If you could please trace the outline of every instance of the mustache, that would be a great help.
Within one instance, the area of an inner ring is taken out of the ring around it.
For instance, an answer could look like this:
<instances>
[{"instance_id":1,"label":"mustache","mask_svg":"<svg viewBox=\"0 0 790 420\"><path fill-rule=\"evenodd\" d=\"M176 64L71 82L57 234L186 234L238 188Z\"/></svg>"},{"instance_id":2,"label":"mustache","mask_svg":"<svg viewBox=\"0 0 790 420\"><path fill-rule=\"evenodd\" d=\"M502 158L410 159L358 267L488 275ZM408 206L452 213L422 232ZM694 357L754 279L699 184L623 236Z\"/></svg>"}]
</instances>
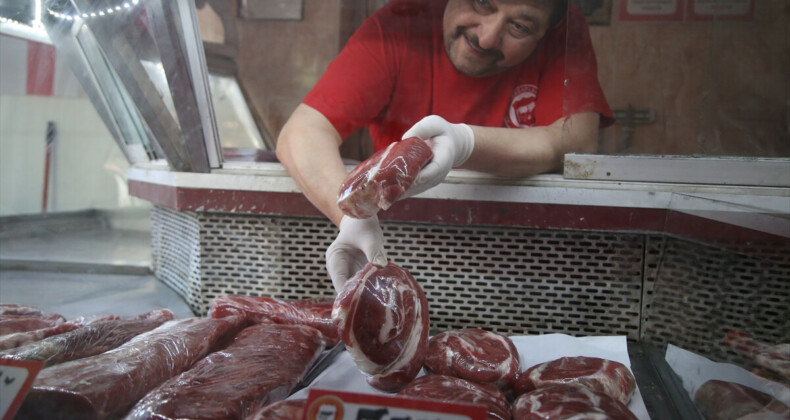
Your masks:
<instances>
[{"instance_id":1,"label":"mustache","mask_svg":"<svg viewBox=\"0 0 790 420\"><path fill-rule=\"evenodd\" d=\"M458 27L456 31L455 38L456 39L463 37L476 49L481 52L487 55L494 57L496 61L504 59L504 54L498 49L485 49L480 46L478 37L473 33L464 27Z\"/></svg>"}]
</instances>

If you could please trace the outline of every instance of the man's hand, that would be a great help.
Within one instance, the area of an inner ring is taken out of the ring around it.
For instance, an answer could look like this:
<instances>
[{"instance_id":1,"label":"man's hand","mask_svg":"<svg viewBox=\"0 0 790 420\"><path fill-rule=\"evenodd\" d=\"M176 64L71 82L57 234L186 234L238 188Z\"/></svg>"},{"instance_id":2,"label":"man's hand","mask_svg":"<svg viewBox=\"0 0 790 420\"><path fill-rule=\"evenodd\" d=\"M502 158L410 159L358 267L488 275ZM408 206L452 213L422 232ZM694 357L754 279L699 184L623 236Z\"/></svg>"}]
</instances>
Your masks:
<instances>
[{"instance_id":1,"label":"man's hand","mask_svg":"<svg viewBox=\"0 0 790 420\"><path fill-rule=\"evenodd\" d=\"M473 130L465 124L452 124L437 115L432 115L424 118L409 129L402 138L406 138L416 136L426 141L430 146L434 155L433 159L421 170L415 180L405 194L403 198L414 196L431 188L441 183L452 168L462 165L470 156L474 147L475 140Z\"/></svg>"},{"instance_id":2,"label":"man's hand","mask_svg":"<svg viewBox=\"0 0 790 420\"><path fill-rule=\"evenodd\" d=\"M335 240L326 251L326 266L335 289L339 292L347 280L355 274L369 261L378 266L387 266L387 261L383 246L383 234L376 215L366 219L357 219L344 215L339 225L340 232Z\"/></svg>"}]
</instances>

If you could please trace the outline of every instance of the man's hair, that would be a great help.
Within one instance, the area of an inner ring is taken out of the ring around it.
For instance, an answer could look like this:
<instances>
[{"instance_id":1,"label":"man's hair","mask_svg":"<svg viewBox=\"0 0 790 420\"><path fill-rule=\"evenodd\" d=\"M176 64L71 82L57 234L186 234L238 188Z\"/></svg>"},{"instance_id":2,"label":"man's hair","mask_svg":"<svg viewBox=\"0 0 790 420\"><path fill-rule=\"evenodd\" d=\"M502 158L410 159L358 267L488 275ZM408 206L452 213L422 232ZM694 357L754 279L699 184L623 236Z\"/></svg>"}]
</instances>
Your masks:
<instances>
[{"instance_id":1,"label":"man's hair","mask_svg":"<svg viewBox=\"0 0 790 420\"><path fill-rule=\"evenodd\" d=\"M549 27L552 27L561 21L564 17L567 11L568 4L568 0L554 0L553 8L551 14L549 18Z\"/></svg>"}]
</instances>

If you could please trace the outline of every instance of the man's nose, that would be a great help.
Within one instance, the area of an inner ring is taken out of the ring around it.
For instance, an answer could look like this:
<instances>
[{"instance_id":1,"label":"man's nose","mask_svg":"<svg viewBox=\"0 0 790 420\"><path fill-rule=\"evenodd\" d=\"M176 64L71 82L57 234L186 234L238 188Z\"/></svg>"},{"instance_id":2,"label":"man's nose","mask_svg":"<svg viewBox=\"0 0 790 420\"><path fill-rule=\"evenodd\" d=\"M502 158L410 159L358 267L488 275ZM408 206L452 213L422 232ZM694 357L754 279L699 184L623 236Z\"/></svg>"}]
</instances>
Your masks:
<instances>
[{"instance_id":1,"label":"man's nose","mask_svg":"<svg viewBox=\"0 0 790 420\"><path fill-rule=\"evenodd\" d=\"M505 26L505 20L495 15L485 17L477 29L478 42L480 47L487 50L493 49L497 49L500 47Z\"/></svg>"}]
</instances>

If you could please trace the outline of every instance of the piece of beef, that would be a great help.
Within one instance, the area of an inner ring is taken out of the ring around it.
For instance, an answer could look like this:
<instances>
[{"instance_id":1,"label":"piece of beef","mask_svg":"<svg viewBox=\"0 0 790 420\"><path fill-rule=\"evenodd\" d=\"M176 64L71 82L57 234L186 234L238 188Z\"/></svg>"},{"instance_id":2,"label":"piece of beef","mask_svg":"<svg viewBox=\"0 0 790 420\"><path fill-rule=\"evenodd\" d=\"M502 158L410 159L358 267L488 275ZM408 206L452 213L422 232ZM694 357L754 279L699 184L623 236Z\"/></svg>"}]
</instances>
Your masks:
<instances>
[{"instance_id":1,"label":"piece of beef","mask_svg":"<svg viewBox=\"0 0 790 420\"><path fill-rule=\"evenodd\" d=\"M605 393L597 392L585 387L577 385L555 385L529 392L521 395L514 401L512 410L513 420L565 420L588 419L624 420L636 420L637 418L623 403Z\"/></svg>"},{"instance_id":2,"label":"piece of beef","mask_svg":"<svg viewBox=\"0 0 790 420\"><path fill-rule=\"evenodd\" d=\"M487 413L487 419L494 420L511 420L511 409L506 397L499 389L492 385L474 383L460 378L444 375L428 374L420 377L411 382L396 395L450 402L485 406Z\"/></svg>"},{"instance_id":3,"label":"piece of beef","mask_svg":"<svg viewBox=\"0 0 790 420\"><path fill-rule=\"evenodd\" d=\"M324 337L318 330L304 325L259 324L247 328L240 332L229 346L208 356L183 373L167 381L144 397L133 409L125 420L162 419L220 420L242 419L265 405L285 399L304 376L325 349Z\"/></svg>"},{"instance_id":4,"label":"piece of beef","mask_svg":"<svg viewBox=\"0 0 790 420\"><path fill-rule=\"evenodd\" d=\"M564 357L533 366L520 374L514 386L514 394L517 396L530 391L554 385L565 384L576 384L584 386L594 391L606 393L624 404L628 403L636 388L636 382L634 376L626 366L619 362L593 357L577 356L579 357Z\"/></svg>"},{"instance_id":5,"label":"piece of beef","mask_svg":"<svg viewBox=\"0 0 790 420\"><path fill-rule=\"evenodd\" d=\"M119 319L93 322L71 331L56 335L18 347L0 352L0 356L17 360L32 360L44 362L45 367L73 360L96 355L118 347L138 335L156 328L175 317L171 311L166 309L154 310L131 319Z\"/></svg>"},{"instance_id":6,"label":"piece of beef","mask_svg":"<svg viewBox=\"0 0 790 420\"><path fill-rule=\"evenodd\" d=\"M427 353L424 365L427 371L434 373L462 378L473 382L491 384L501 389L509 389L515 380L519 370L519 357L516 347L508 337L492 332L476 328L466 328L456 330L446 331L432 337L429 341Z\"/></svg>"},{"instance_id":7,"label":"piece of beef","mask_svg":"<svg viewBox=\"0 0 790 420\"><path fill-rule=\"evenodd\" d=\"M240 312L245 315L249 322L258 323L269 321L281 324L306 325L317 329L325 335L328 347L332 347L340 341L338 331L331 317L334 298L319 298L288 300L282 300L266 297L238 295L226 295L215 298L212 302L208 315L212 317L221 317Z\"/></svg>"},{"instance_id":8,"label":"piece of beef","mask_svg":"<svg viewBox=\"0 0 790 420\"><path fill-rule=\"evenodd\" d=\"M411 137L391 144L385 149L380 150L351 170L341 185L338 195L338 205L345 215L360 219L372 217L381 209L386 210L406 192L413 182L422 167L432 159L433 155L431 148L425 141L416 137Z\"/></svg>"},{"instance_id":9,"label":"piece of beef","mask_svg":"<svg viewBox=\"0 0 790 420\"><path fill-rule=\"evenodd\" d=\"M3 355L2 351L17 348L27 344L39 341L45 338L71 331L81 327L81 324L68 321L52 327L47 327L35 330L13 333L0 336L0 356Z\"/></svg>"},{"instance_id":10,"label":"piece of beef","mask_svg":"<svg viewBox=\"0 0 790 420\"><path fill-rule=\"evenodd\" d=\"M292 399L277 402L261 408L244 418L244 420L302 420L306 402L306 399Z\"/></svg>"},{"instance_id":11,"label":"piece of beef","mask_svg":"<svg viewBox=\"0 0 790 420\"><path fill-rule=\"evenodd\" d=\"M402 388L418 374L422 367L427 350L429 313L427 300L420 286L408 271L392 263L382 268L370 263L346 282L335 300L332 316L336 323L342 340L358 368L369 376L368 383L375 388L388 392L394 392Z\"/></svg>"},{"instance_id":12,"label":"piece of beef","mask_svg":"<svg viewBox=\"0 0 790 420\"><path fill-rule=\"evenodd\" d=\"M747 386L732 382L717 380L709 380L700 386L694 396L694 402L702 414L709 420L731 420L740 419L748 415L755 417L777 415L783 418L790 418L790 407L777 400L770 395Z\"/></svg>"},{"instance_id":13,"label":"piece of beef","mask_svg":"<svg viewBox=\"0 0 790 420\"><path fill-rule=\"evenodd\" d=\"M39 308L11 303L0 303L0 316L5 315L36 315L40 316L44 313Z\"/></svg>"},{"instance_id":14,"label":"piece of beef","mask_svg":"<svg viewBox=\"0 0 790 420\"><path fill-rule=\"evenodd\" d=\"M778 344L772 344L754 339L750 334L740 331L729 331L724 341L725 346L733 350L746 358L751 360L757 365L764 368L786 380L790 380L790 343Z\"/></svg>"},{"instance_id":15,"label":"piece of beef","mask_svg":"<svg viewBox=\"0 0 790 420\"><path fill-rule=\"evenodd\" d=\"M0 315L0 336L20 332L31 331L56 326L66 321L64 317L58 314L32 315L10 315Z\"/></svg>"},{"instance_id":16,"label":"piece of beef","mask_svg":"<svg viewBox=\"0 0 790 420\"><path fill-rule=\"evenodd\" d=\"M221 318L191 318L169 321L155 329L139 335L117 348L98 355L56 365L42 370L34 382L17 415L21 418L31 418L88 420L115 418L124 414L145 394L166 380L186 370L218 346L225 344L243 326L244 318L238 315Z\"/></svg>"}]
</instances>

